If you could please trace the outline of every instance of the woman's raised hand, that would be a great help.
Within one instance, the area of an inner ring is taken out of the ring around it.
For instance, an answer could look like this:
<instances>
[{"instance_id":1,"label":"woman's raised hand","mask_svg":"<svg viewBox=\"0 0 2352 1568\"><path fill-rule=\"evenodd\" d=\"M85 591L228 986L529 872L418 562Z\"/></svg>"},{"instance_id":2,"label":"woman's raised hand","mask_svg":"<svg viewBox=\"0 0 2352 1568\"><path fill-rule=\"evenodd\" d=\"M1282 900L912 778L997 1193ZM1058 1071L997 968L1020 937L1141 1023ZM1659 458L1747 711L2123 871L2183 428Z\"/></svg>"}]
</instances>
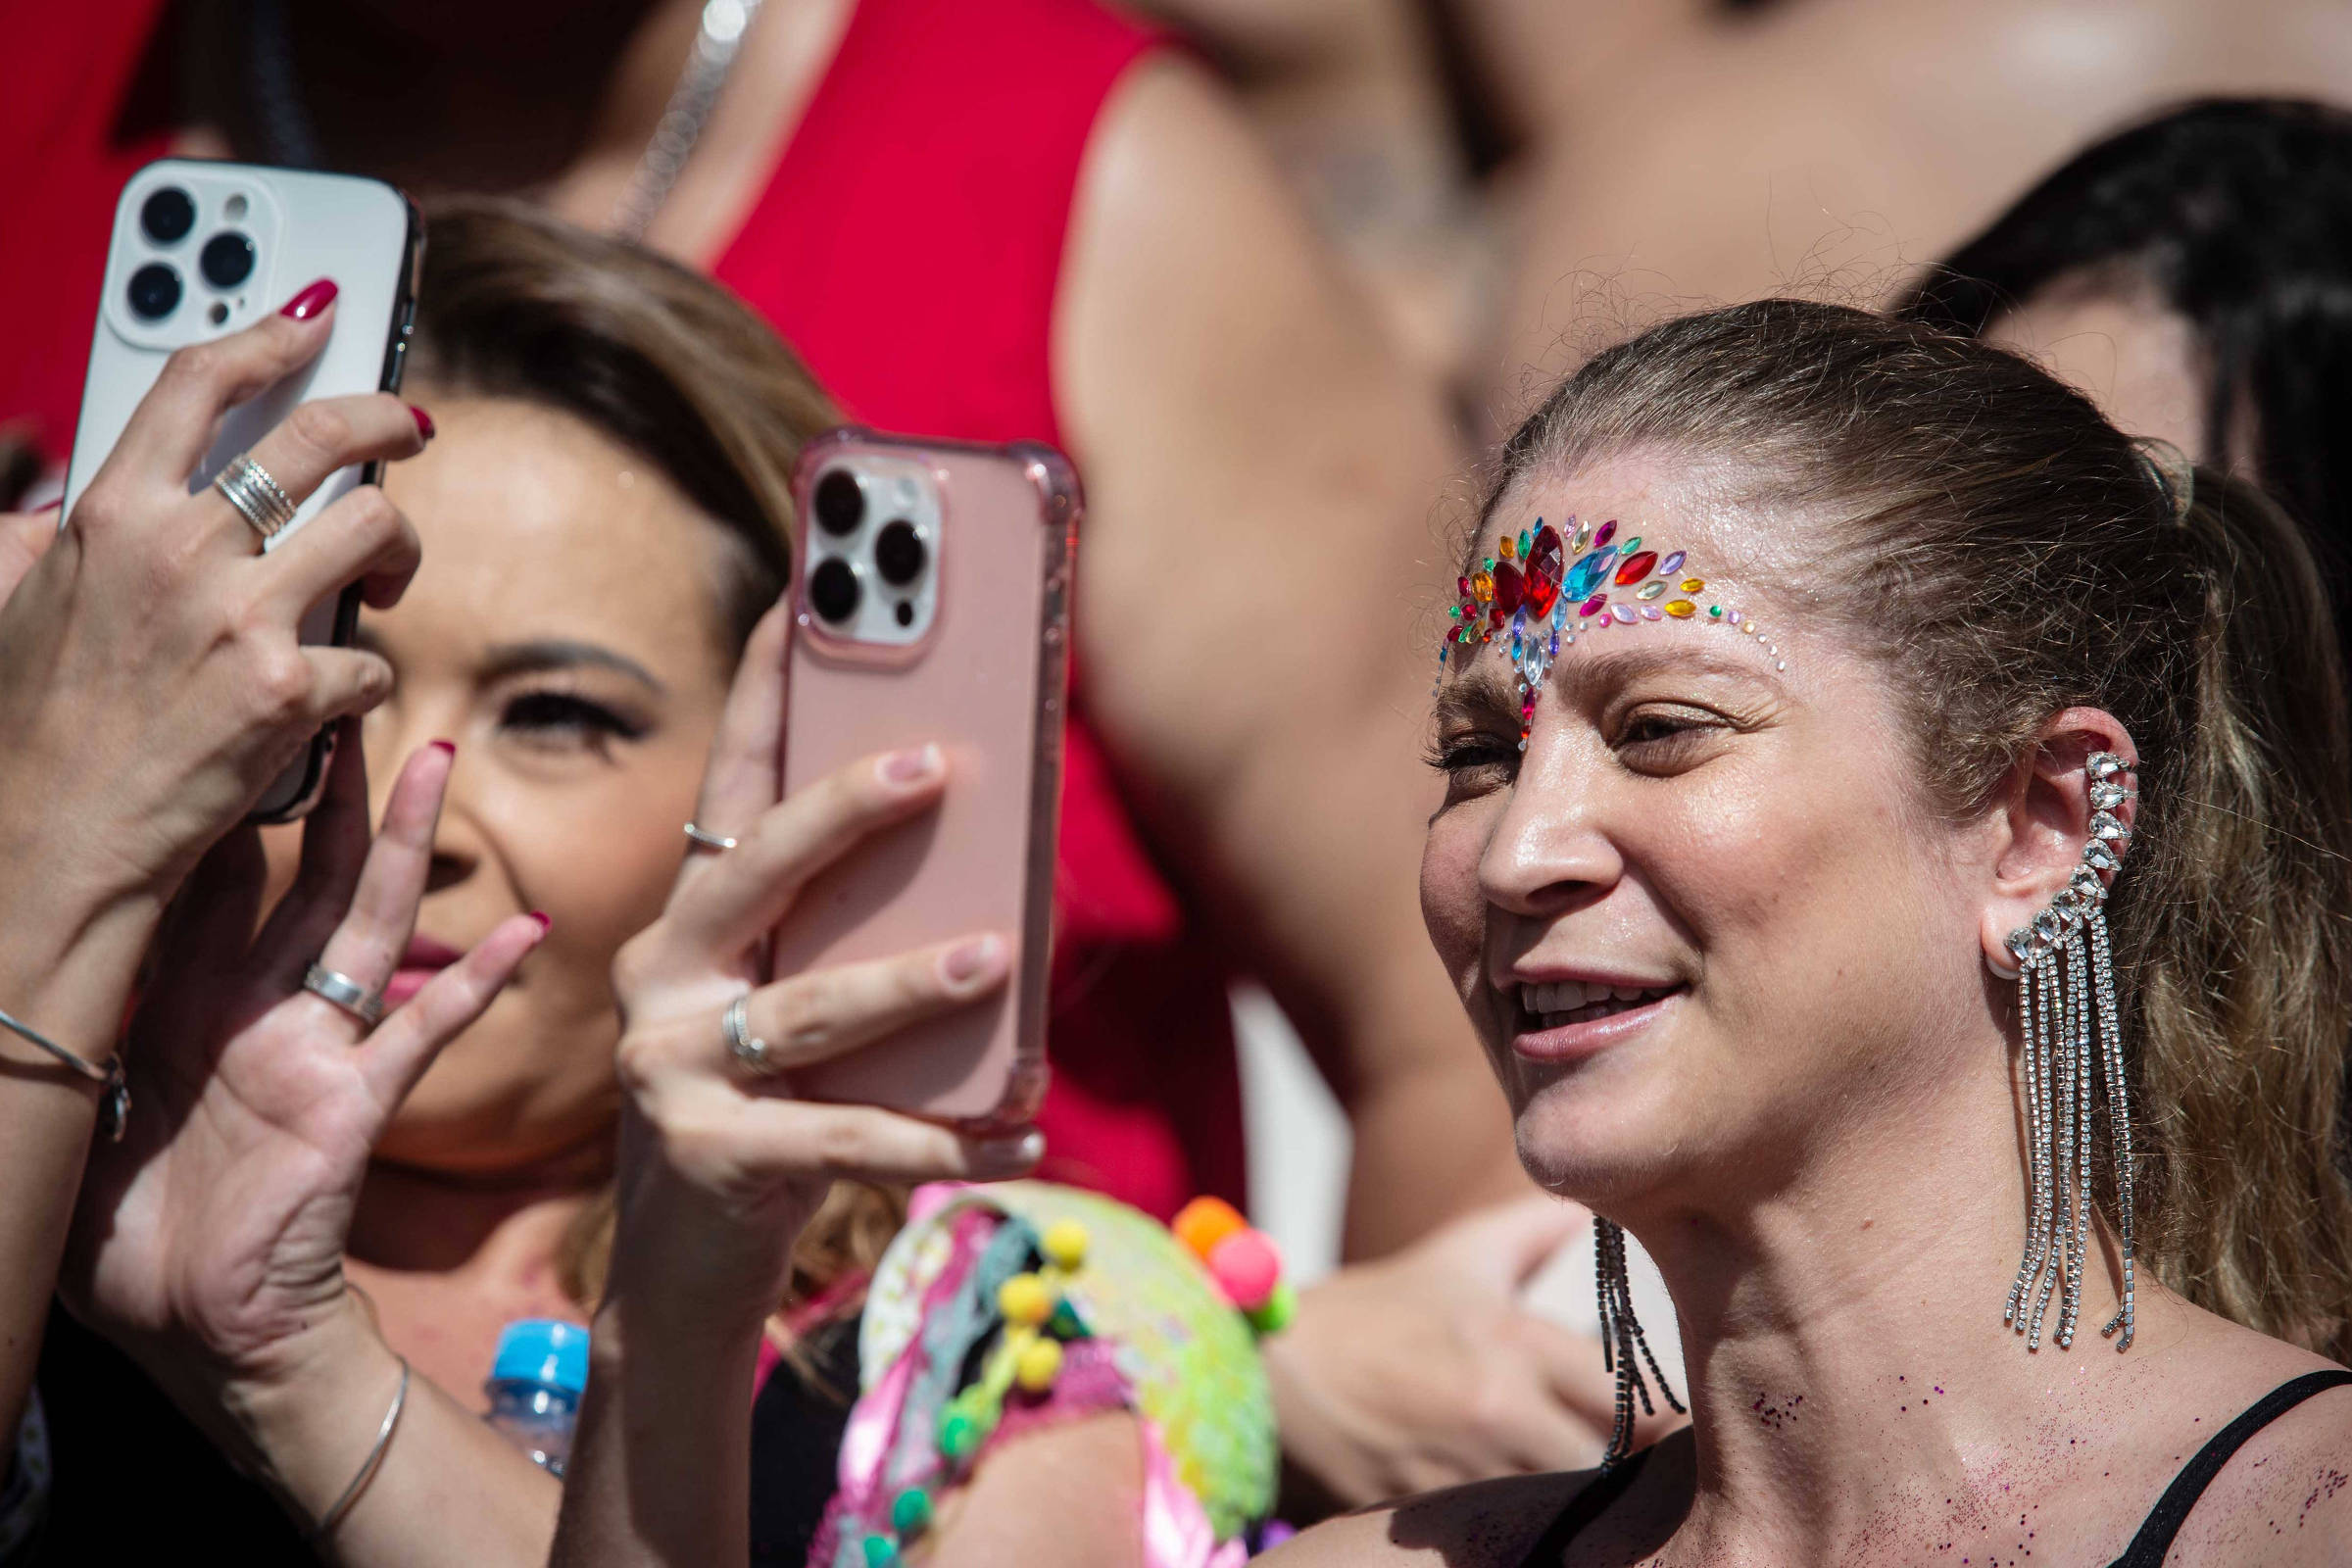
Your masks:
<instances>
[{"instance_id":1,"label":"woman's raised hand","mask_svg":"<svg viewBox=\"0 0 2352 1568\"><path fill-rule=\"evenodd\" d=\"M1012 1176L1032 1166L1043 1147L1033 1132L985 1141L879 1108L794 1101L780 1072L839 1054L989 995L1004 983L1013 956L1004 936L981 932L939 947L762 982L757 956L807 881L876 832L932 807L948 783L937 748L867 759L779 803L779 731L784 706L785 611L778 606L754 632L729 697L696 811L699 826L738 842L733 850L690 855L662 917L623 948L614 969L624 1027L618 1063L626 1100L612 1294L662 1296L668 1305L755 1326L781 1300L794 1240L836 1177L901 1182ZM770 1075L755 1074L734 1058L721 1025L727 1007L745 998L749 1035L769 1045Z\"/></svg>"},{"instance_id":2,"label":"woman's raised hand","mask_svg":"<svg viewBox=\"0 0 2352 1568\"><path fill-rule=\"evenodd\" d=\"M372 1028L302 987L313 961L380 994L406 948L426 882L452 751L438 744L414 755L391 791L381 830L370 843L365 760L354 719L338 747L321 803L305 824L300 868L291 889L255 934L265 883L261 848L252 829L237 830L204 859L166 921L152 981L133 1022L129 1074L137 1107L123 1143L99 1148L84 1184L61 1283L74 1309L128 1350L202 1422L323 1358L307 1351L354 1328L342 1268L345 1238L373 1143L439 1051L480 1015L546 931L538 917L514 915Z\"/></svg>"},{"instance_id":3,"label":"woman's raised hand","mask_svg":"<svg viewBox=\"0 0 2352 1568\"><path fill-rule=\"evenodd\" d=\"M355 580L378 608L398 600L418 559L415 532L375 486L355 488L265 557L253 529L218 491L188 487L227 410L308 363L326 343L334 312L316 284L281 313L243 332L174 353L55 538L0 606L0 860L23 874L19 889L59 906L129 899L158 905L324 725L373 707L391 690L391 669L370 653L299 644L304 612ZM398 398L380 394L304 404L258 443L251 454L297 505L347 465L418 453L429 427ZM13 571L28 552L15 544L0 554Z\"/></svg>"}]
</instances>

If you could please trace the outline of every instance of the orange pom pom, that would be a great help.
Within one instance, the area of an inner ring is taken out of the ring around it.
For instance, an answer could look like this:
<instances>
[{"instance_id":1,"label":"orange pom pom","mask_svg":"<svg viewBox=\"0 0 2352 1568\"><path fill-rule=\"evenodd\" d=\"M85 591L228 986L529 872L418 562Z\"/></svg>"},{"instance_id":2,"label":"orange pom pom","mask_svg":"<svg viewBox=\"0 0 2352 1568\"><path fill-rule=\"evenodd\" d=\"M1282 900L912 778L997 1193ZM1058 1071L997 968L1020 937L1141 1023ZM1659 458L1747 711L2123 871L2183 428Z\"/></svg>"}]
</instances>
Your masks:
<instances>
[{"instance_id":1,"label":"orange pom pom","mask_svg":"<svg viewBox=\"0 0 2352 1568\"><path fill-rule=\"evenodd\" d=\"M1231 1204L1216 1197L1202 1196L1192 1200L1176 1214L1170 1228L1181 1243L1204 1263L1218 1244L1227 1238L1248 1228L1246 1220Z\"/></svg>"}]
</instances>

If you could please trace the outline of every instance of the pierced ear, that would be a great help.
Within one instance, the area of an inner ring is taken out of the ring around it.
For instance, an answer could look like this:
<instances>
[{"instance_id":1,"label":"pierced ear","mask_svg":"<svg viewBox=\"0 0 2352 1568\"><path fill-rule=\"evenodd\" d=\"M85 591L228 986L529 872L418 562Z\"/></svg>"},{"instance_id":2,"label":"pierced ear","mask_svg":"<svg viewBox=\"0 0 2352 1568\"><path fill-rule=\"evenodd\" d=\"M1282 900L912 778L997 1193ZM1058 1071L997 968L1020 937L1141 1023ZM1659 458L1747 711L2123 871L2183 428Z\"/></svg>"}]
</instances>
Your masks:
<instances>
[{"instance_id":1,"label":"pierced ear","mask_svg":"<svg viewBox=\"0 0 2352 1568\"><path fill-rule=\"evenodd\" d=\"M2085 870L2109 884L2119 868L2135 819L2137 750L2127 728L2112 713L2097 708L2071 708L2047 719L2012 772L2002 810L2008 839L1996 858L1980 935L1987 964L2006 979L2020 972L2012 936L2032 932L2034 920L2056 903ZM2109 777L2093 777L2092 761L2101 756L2117 759L2123 766Z\"/></svg>"}]
</instances>

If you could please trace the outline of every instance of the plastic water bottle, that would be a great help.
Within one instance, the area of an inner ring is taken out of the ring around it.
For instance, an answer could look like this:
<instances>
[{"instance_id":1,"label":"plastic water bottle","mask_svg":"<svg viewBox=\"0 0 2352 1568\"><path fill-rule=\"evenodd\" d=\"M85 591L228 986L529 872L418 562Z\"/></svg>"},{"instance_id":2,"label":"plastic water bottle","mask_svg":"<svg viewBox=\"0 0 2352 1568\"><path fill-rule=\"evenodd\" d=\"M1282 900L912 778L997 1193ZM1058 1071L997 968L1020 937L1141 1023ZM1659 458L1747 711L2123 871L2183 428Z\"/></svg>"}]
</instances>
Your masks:
<instances>
[{"instance_id":1,"label":"plastic water bottle","mask_svg":"<svg viewBox=\"0 0 2352 1568\"><path fill-rule=\"evenodd\" d=\"M539 1464L560 1478L564 1472L580 1397L587 1379L589 1330L562 1320L526 1319L512 1322L502 1331L486 1391L491 1408L485 1420Z\"/></svg>"}]
</instances>

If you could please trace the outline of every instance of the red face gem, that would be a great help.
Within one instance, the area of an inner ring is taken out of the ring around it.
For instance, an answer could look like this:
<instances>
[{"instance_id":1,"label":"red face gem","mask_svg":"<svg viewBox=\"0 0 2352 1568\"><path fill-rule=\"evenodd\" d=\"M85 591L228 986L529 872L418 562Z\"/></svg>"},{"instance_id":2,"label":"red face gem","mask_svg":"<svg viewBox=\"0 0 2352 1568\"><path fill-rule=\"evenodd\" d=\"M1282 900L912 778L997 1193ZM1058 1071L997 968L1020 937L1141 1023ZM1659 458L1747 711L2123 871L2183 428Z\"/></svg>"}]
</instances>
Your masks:
<instances>
[{"instance_id":1,"label":"red face gem","mask_svg":"<svg viewBox=\"0 0 2352 1568\"><path fill-rule=\"evenodd\" d=\"M1521 572L1508 562L1498 562L1494 570L1494 603L1495 611L1506 616L1518 608L1523 598L1524 584Z\"/></svg>"},{"instance_id":2,"label":"red face gem","mask_svg":"<svg viewBox=\"0 0 2352 1568\"><path fill-rule=\"evenodd\" d=\"M1626 559L1619 567L1613 578L1617 586L1630 586L1641 581L1650 573L1658 560L1656 552L1644 550Z\"/></svg>"},{"instance_id":3,"label":"red face gem","mask_svg":"<svg viewBox=\"0 0 2352 1568\"><path fill-rule=\"evenodd\" d=\"M1530 551L1524 587L1531 613L1540 618L1549 614L1559 595L1564 560L1562 541L1557 531L1546 524L1537 533Z\"/></svg>"}]
</instances>

